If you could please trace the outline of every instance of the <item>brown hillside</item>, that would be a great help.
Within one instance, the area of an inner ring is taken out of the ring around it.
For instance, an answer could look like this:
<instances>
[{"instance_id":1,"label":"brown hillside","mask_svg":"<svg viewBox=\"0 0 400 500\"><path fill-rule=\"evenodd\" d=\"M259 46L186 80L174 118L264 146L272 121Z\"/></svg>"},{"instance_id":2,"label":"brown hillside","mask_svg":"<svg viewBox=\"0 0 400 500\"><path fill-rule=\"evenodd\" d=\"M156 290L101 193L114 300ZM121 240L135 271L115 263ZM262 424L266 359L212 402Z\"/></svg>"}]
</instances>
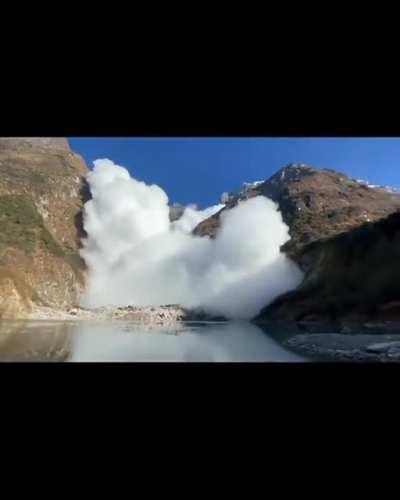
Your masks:
<instances>
[{"instance_id":1,"label":"brown hillside","mask_svg":"<svg viewBox=\"0 0 400 500\"><path fill-rule=\"evenodd\" d=\"M0 317L19 317L28 314L32 301L57 307L69 307L77 302L84 282L84 264L78 253L82 231L81 214L82 205L89 195L84 179L87 168L82 158L70 150L67 140L62 138L0 138Z\"/></svg>"}]
</instances>

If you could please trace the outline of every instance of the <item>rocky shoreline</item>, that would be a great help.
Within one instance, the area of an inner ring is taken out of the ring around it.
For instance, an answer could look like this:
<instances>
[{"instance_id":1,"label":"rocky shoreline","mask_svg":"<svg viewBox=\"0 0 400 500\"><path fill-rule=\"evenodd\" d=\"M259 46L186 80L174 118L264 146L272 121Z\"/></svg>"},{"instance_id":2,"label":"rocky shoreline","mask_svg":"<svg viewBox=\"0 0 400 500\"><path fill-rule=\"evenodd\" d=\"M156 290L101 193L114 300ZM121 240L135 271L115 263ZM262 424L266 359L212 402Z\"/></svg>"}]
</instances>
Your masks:
<instances>
[{"instance_id":1,"label":"rocky shoreline","mask_svg":"<svg viewBox=\"0 0 400 500\"><path fill-rule=\"evenodd\" d=\"M178 305L164 305L162 306L126 306L122 307L108 306L94 308L74 307L67 310L58 310L53 308L40 306L34 306L32 311L29 316L29 320L89 321L128 321L137 322L148 326L173 325L182 322L213 321L221 322L227 319L220 316L207 315L203 310L192 310L186 309Z\"/></svg>"},{"instance_id":2,"label":"rocky shoreline","mask_svg":"<svg viewBox=\"0 0 400 500\"><path fill-rule=\"evenodd\" d=\"M296 354L307 357L310 361L331 362L400 362L400 322L390 322L348 323L349 324L306 322L270 321L258 326L284 347ZM74 307L67 310L57 310L49 307L35 306L28 320L37 321L41 331L49 327L50 323L68 324L69 322L120 323L123 327L143 330L164 329L170 333L178 334L186 323L207 322L224 322L226 318L211 316L200 310L188 310L178 305L166 305L155 307L141 307L135 306L115 307L111 306L94 308Z\"/></svg>"},{"instance_id":3,"label":"rocky shoreline","mask_svg":"<svg viewBox=\"0 0 400 500\"><path fill-rule=\"evenodd\" d=\"M295 353L309 358L314 361L333 362L400 362L400 321L380 322L376 321L366 322L315 322L269 321L261 324L255 323L282 345Z\"/></svg>"},{"instance_id":4,"label":"rocky shoreline","mask_svg":"<svg viewBox=\"0 0 400 500\"><path fill-rule=\"evenodd\" d=\"M284 341L283 345L296 353L308 356L316 361L351 362L400 362L400 343L398 334L388 335L366 334L362 333L358 334L321 333L319 334L303 334L297 335Z\"/></svg>"}]
</instances>

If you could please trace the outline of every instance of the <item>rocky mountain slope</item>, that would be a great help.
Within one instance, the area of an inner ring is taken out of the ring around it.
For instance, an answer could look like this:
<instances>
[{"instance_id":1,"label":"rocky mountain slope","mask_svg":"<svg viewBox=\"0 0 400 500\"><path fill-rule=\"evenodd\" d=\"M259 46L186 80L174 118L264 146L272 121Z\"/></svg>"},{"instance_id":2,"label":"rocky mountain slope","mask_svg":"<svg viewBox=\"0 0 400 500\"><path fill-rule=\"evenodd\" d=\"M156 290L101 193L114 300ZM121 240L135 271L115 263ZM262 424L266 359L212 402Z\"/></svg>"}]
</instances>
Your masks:
<instances>
[{"instance_id":1,"label":"rocky mountain slope","mask_svg":"<svg viewBox=\"0 0 400 500\"><path fill-rule=\"evenodd\" d=\"M62 138L0 138L0 318L22 317L28 314L33 303L60 308L69 307L77 303L84 283L84 263L78 254L82 232L81 210L84 202L88 199L89 193L84 180L87 168L82 158L71 150L67 140Z\"/></svg>"},{"instance_id":2,"label":"rocky mountain slope","mask_svg":"<svg viewBox=\"0 0 400 500\"><path fill-rule=\"evenodd\" d=\"M350 178L344 174L327 169L318 169L302 164L290 164L280 170L265 182L246 183L238 194L230 196L226 207L220 211L231 208L240 201L255 196L264 195L278 203L285 223L289 226L291 239L285 247L285 251L298 249L310 242L345 232L366 222L374 221L386 216L400 208L400 196L396 193L387 191L383 188L373 188L363 183ZM212 237L218 232L220 212L200 223L195 229L193 233L202 236L207 235Z\"/></svg>"},{"instance_id":3,"label":"rocky mountain slope","mask_svg":"<svg viewBox=\"0 0 400 500\"><path fill-rule=\"evenodd\" d=\"M376 222L365 223L347 232L313 242L291 254L306 272L304 281L299 288L280 297L262 311L256 321L273 320L285 320L330 322L351 323L365 323L369 321L400 321L400 212L396 212Z\"/></svg>"},{"instance_id":4,"label":"rocky mountain slope","mask_svg":"<svg viewBox=\"0 0 400 500\"><path fill-rule=\"evenodd\" d=\"M266 181L247 184L238 194L229 196L226 207L218 213L202 222L195 229L193 234L214 237L218 230L220 213L233 207L241 200L256 196L264 195L278 203L284 220L290 229L291 240L284 245L281 250L298 263L305 273L304 281L297 290L279 298L261 312L256 321L266 321L272 319L294 320L311 319L319 320L353 318L400 318L400 269L398 265L400 253L400 215L394 213L400 209L400 197L397 191L351 179L344 174L327 169L320 170L306 165L292 164L283 168Z\"/></svg>"}]
</instances>

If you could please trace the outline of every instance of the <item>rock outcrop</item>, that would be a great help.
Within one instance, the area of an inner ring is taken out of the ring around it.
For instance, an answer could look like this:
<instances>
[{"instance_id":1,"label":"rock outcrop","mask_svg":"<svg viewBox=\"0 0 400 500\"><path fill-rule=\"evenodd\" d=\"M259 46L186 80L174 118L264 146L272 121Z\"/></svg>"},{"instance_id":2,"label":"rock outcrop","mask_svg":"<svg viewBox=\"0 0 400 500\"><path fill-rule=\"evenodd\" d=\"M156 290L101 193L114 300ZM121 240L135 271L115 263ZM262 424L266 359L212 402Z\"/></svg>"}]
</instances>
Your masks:
<instances>
[{"instance_id":1,"label":"rock outcrop","mask_svg":"<svg viewBox=\"0 0 400 500\"><path fill-rule=\"evenodd\" d=\"M85 265L79 254L80 241L83 231L81 210L84 202L89 198L89 192L85 180L87 169L83 158L71 151L67 140L62 138L0 138L0 318L27 317L33 304L61 308L66 308L78 303L84 280Z\"/></svg>"},{"instance_id":2,"label":"rock outcrop","mask_svg":"<svg viewBox=\"0 0 400 500\"><path fill-rule=\"evenodd\" d=\"M178 203L175 203L169 206L169 216L170 222L173 222L180 219L183 214L185 210L184 206Z\"/></svg>"},{"instance_id":3,"label":"rock outcrop","mask_svg":"<svg viewBox=\"0 0 400 500\"><path fill-rule=\"evenodd\" d=\"M247 185L236 195L230 195L228 205L218 213L200 223L194 230L194 234L213 238L217 233L220 223L220 213L237 205L242 200L255 196L263 195L278 203L284 222L288 225L291 238L281 249L301 267L305 274L304 280L297 290L280 297L262 311L255 321L280 320L329 320L349 317L367 320L371 318L400 318L400 268L398 264L400 255L400 214L395 214L400 208L400 197L397 191L370 185L329 169L318 169L302 164L292 164L283 168L266 181Z\"/></svg>"}]
</instances>

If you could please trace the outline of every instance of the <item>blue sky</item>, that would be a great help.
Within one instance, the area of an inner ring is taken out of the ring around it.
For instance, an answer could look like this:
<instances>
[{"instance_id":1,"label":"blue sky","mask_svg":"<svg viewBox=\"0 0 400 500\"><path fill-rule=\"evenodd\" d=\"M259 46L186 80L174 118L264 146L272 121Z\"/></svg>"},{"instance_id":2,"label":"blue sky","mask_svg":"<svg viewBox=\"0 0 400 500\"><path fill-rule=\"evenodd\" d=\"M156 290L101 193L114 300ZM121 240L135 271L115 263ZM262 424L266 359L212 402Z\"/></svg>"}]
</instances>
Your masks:
<instances>
[{"instance_id":1,"label":"blue sky","mask_svg":"<svg viewBox=\"0 0 400 500\"><path fill-rule=\"evenodd\" d=\"M378 184L387 184L400 188L400 138L118 138L69 138L72 149L82 155L91 169L93 160L100 158L108 158L125 167L137 178L146 182L160 185L166 192L171 202L178 202L183 204L197 203L200 208L217 203L222 192L236 190L243 182L266 179L283 166L292 162L310 164L318 168L332 168L356 178L360 178Z\"/></svg>"}]
</instances>

